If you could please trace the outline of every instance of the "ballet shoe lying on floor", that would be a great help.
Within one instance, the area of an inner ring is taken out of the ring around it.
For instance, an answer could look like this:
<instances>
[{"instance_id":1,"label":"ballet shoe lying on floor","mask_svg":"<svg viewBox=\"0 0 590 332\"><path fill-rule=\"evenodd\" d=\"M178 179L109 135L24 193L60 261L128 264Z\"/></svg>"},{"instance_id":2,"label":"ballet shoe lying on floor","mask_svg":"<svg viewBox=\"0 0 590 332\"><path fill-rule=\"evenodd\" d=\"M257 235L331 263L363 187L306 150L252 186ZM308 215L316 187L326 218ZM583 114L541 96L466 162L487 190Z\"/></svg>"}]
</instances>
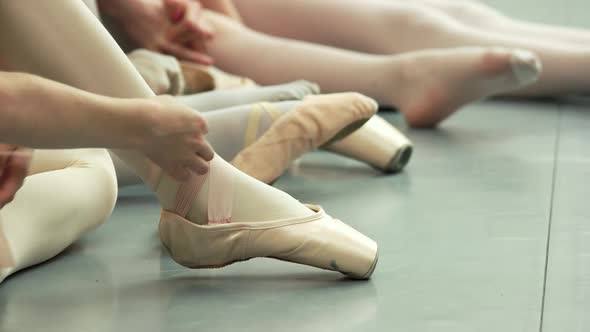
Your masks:
<instances>
[{"instance_id":1,"label":"ballet shoe lying on floor","mask_svg":"<svg viewBox=\"0 0 590 332\"><path fill-rule=\"evenodd\" d=\"M341 93L325 95L308 96L293 110L285 113L272 123L271 127L253 143L249 145L233 159L232 164L245 173L265 183L272 183L287 169L292 162L306 153L324 145L328 145L351 134L366 123L377 111L378 105L374 100L357 93ZM255 130L248 130L248 132L255 132Z\"/></svg>"},{"instance_id":2,"label":"ballet shoe lying on floor","mask_svg":"<svg viewBox=\"0 0 590 332\"><path fill-rule=\"evenodd\" d=\"M171 211L162 210L159 232L162 243L168 250L175 261L184 266L197 269L204 268L219 268L238 262L258 257L272 258L340 272L354 279L369 279L376 267L378 256L378 248L375 242L342 222L327 215L320 207L311 205L306 206L314 213L305 217L280 220L253 222L239 222L232 219L233 180L219 168L230 167L215 161L218 157L212 161L209 175L194 176L192 180L182 185L178 191L176 207ZM191 203L199 193L208 176L209 185L208 224L198 225L186 219ZM217 188L212 195L211 188Z\"/></svg>"},{"instance_id":3,"label":"ballet shoe lying on floor","mask_svg":"<svg viewBox=\"0 0 590 332\"><path fill-rule=\"evenodd\" d=\"M384 172L389 173L399 172L407 165L411 157L413 150L412 142L387 121L377 115L370 119L367 123L350 135L325 147L326 150L358 160L363 161Z\"/></svg>"},{"instance_id":4,"label":"ballet shoe lying on floor","mask_svg":"<svg viewBox=\"0 0 590 332\"><path fill-rule=\"evenodd\" d=\"M177 59L171 56L144 49L137 49L127 55L129 59L145 81L156 95L168 94L171 95L179 95L183 94L186 88L186 83L181 68Z\"/></svg>"},{"instance_id":5,"label":"ballet shoe lying on floor","mask_svg":"<svg viewBox=\"0 0 590 332\"><path fill-rule=\"evenodd\" d=\"M215 81L212 75L207 71L206 67L199 65L182 62L181 61L180 65L182 72L184 78L185 84L183 95L190 95L213 90L215 89Z\"/></svg>"},{"instance_id":6,"label":"ballet shoe lying on floor","mask_svg":"<svg viewBox=\"0 0 590 332\"><path fill-rule=\"evenodd\" d=\"M255 82L247 78L233 75L222 71L212 66L205 66L189 62L180 61L180 65L185 81L185 87L184 94L187 95L213 90L237 88L250 87L255 87L258 85Z\"/></svg>"}]
</instances>

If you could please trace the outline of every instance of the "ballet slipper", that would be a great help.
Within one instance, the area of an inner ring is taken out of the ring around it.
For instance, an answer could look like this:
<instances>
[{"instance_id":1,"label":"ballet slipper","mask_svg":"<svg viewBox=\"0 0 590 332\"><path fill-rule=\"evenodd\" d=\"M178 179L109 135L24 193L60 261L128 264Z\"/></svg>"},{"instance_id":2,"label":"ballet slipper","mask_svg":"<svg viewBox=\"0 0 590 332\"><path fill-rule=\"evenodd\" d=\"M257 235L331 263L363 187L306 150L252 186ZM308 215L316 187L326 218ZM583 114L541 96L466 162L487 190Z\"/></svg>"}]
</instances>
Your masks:
<instances>
[{"instance_id":1,"label":"ballet slipper","mask_svg":"<svg viewBox=\"0 0 590 332\"><path fill-rule=\"evenodd\" d=\"M233 75L229 73L223 71L215 67L209 67L209 72L213 77L215 81L215 90L226 89L238 88L251 87L258 87L258 84L251 79L245 77Z\"/></svg>"},{"instance_id":2,"label":"ballet slipper","mask_svg":"<svg viewBox=\"0 0 590 332\"><path fill-rule=\"evenodd\" d=\"M173 95L181 95L186 88L186 83L182 74L181 68L178 61L174 57L144 49L138 49L128 54L129 59L156 95L168 94Z\"/></svg>"},{"instance_id":3,"label":"ballet slipper","mask_svg":"<svg viewBox=\"0 0 590 332\"><path fill-rule=\"evenodd\" d=\"M215 89L215 82L213 76L207 71L207 67L200 65L184 62L180 62L182 72L185 82L185 89L183 93L185 95L195 94L203 92L210 91Z\"/></svg>"},{"instance_id":4,"label":"ballet slipper","mask_svg":"<svg viewBox=\"0 0 590 332\"><path fill-rule=\"evenodd\" d=\"M358 160L363 161L380 170L387 173L392 173L401 171L408 163L411 157L413 150L412 142L387 121L377 115L369 120L366 124L350 135L330 145L325 147L326 150Z\"/></svg>"},{"instance_id":5,"label":"ballet slipper","mask_svg":"<svg viewBox=\"0 0 590 332\"><path fill-rule=\"evenodd\" d=\"M222 71L212 66L205 66L187 62L181 61L180 64L186 82L186 87L185 94L192 94L205 91L225 89L249 87L255 87L258 85L255 82L247 78L233 75Z\"/></svg>"},{"instance_id":6,"label":"ballet slipper","mask_svg":"<svg viewBox=\"0 0 590 332\"><path fill-rule=\"evenodd\" d=\"M314 213L306 217L281 220L254 222L234 222L231 217L233 201L233 180L223 168L228 166L213 159L209 174L202 176L193 175L193 179L184 183L177 192L175 208L171 211L162 210L159 228L160 239L175 261L183 266L196 269L209 268L220 268L235 263L258 257L272 258L339 272L356 279L369 279L374 271L378 260L378 247L375 242L342 222L329 216L320 206L306 205ZM209 184L208 225L199 225L191 222L185 218L191 205L199 193L208 176Z\"/></svg>"},{"instance_id":7,"label":"ballet slipper","mask_svg":"<svg viewBox=\"0 0 590 332\"><path fill-rule=\"evenodd\" d=\"M292 162L304 154L321 146L330 144L347 136L362 126L377 112L378 106L374 100L357 93L340 93L327 95L309 96L305 97L300 105L278 118L264 134L243 150L233 159L232 164L245 173L265 183L272 183L285 171ZM255 131L248 129L247 134Z\"/></svg>"},{"instance_id":8,"label":"ballet slipper","mask_svg":"<svg viewBox=\"0 0 590 332\"><path fill-rule=\"evenodd\" d=\"M0 268L9 268L14 267L14 259L7 239L3 230L2 223L1 219L0 222Z\"/></svg>"}]
</instances>

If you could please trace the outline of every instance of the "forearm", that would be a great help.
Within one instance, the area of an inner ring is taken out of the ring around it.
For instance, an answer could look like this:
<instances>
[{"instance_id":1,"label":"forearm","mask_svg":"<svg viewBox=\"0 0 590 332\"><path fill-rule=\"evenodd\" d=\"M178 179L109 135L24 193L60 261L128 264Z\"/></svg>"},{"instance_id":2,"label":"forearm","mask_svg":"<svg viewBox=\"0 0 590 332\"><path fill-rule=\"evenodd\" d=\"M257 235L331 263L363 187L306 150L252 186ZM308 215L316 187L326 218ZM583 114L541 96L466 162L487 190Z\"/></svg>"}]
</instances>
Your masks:
<instances>
[{"instance_id":1,"label":"forearm","mask_svg":"<svg viewBox=\"0 0 590 332\"><path fill-rule=\"evenodd\" d=\"M236 7L231 0L200 0L200 1L204 8L223 14L232 18L240 22L242 21L239 12Z\"/></svg>"},{"instance_id":2,"label":"forearm","mask_svg":"<svg viewBox=\"0 0 590 332\"><path fill-rule=\"evenodd\" d=\"M5 143L42 149L90 148L97 147L131 149L139 148L149 132L149 115L142 111L141 104L149 101L117 99L99 96L31 75L18 73L0 73L0 142Z\"/></svg>"}]
</instances>

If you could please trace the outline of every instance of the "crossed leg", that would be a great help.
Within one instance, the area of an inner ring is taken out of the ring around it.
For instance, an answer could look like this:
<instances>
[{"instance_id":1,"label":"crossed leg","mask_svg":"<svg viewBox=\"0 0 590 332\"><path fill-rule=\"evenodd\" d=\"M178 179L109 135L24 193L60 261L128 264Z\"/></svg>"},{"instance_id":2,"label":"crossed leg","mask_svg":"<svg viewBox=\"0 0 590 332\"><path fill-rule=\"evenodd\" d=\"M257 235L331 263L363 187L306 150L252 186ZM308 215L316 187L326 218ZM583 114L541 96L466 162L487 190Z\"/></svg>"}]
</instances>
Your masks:
<instances>
[{"instance_id":1,"label":"crossed leg","mask_svg":"<svg viewBox=\"0 0 590 332\"><path fill-rule=\"evenodd\" d=\"M91 149L82 150L37 150L34 154L30 174L12 202L0 210L0 283L8 276L18 271L45 261L57 255L87 232L95 228L109 217L116 201L117 191L116 177L110 158L105 150Z\"/></svg>"},{"instance_id":2,"label":"crossed leg","mask_svg":"<svg viewBox=\"0 0 590 332\"><path fill-rule=\"evenodd\" d=\"M538 77L538 61L532 54L511 49L478 47L423 51L396 55L373 55L266 35L250 29L224 16L206 11L203 16L216 28L216 37L208 44L208 49L219 67L227 71L251 78L263 84L273 84L300 79L317 82L325 93L357 91L374 98L381 104L397 106L412 126L434 126L465 104L496 94L509 92L532 82Z\"/></svg>"},{"instance_id":3,"label":"crossed leg","mask_svg":"<svg viewBox=\"0 0 590 332\"><path fill-rule=\"evenodd\" d=\"M427 0L405 1L381 0L303 0L283 1L261 0L235 0L246 24L254 29L274 35L344 48L374 54L395 54L433 48L448 48L468 46L499 46L531 50L540 57L544 70L537 82L513 94L521 96L544 96L589 91L590 84L590 49L590 32L579 29L569 29L529 23L509 18L482 4L452 0Z\"/></svg>"},{"instance_id":4,"label":"crossed leg","mask_svg":"<svg viewBox=\"0 0 590 332\"><path fill-rule=\"evenodd\" d=\"M491 7L483 3L476 0L410 0L430 7L438 9L468 26L488 31L500 32L504 34L513 35L517 34L554 43L572 46L588 45L590 42L590 31L585 29L537 23L510 17Z\"/></svg>"}]
</instances>

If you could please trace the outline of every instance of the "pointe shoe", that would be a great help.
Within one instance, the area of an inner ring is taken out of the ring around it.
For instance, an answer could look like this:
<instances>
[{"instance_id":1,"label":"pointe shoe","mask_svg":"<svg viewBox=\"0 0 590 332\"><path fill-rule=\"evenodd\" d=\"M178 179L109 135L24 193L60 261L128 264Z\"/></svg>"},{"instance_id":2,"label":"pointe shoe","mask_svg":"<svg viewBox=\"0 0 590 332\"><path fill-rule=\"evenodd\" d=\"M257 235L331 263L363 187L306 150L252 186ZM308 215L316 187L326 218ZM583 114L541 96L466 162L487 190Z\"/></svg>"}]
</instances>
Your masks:
<instances>
[{"instance_id":1,"label":"pointe shoe","mask_svg":"<svg viewBox=\"0 0 590 332\"><path fill-rule=\"evenodd\" d=\"M266 257L340 272L354 279L369 279L374 272L378 259L378 247L375 242L342 222L329 216L319 206L307 205L313 214L307 217L280 220L256 222L233 222L231 214L233 194L232 190L233 182L221 168L228 164L216 163L214 158L209 175L201 176L195 176L178 190L176 207L171 211L162 210L159 228L160 239L175 261L184 266L195 269L208 268L219 268L235 263L258 257ZM191 203L199 193L207 176L209 176L209 188L219 188L209 192L208 225L200 225L190 222L186 217Z\"/></svg>"},{"instance_id":2,"label":"pointe shoe","mask_svg":"<svg viewBox=\"0 0 590 332\"><path fill-rule=\"evenodd\" d=\"M515 50L510 59L511 67L513 71L519 86L523 87L533 83L538 80L540 75L542 71L542 63L538 57L530 51L524 50Z\"/></svg>"},{"instance_id":3,"label":"pointe shoe","mask_svg":"<svg viewBox=\"0 0 590 332\"><path fill-rule=\"evenodd\" d=\"M377 115L371 118L368 122L356 131L343 139L327 146L323 149L358 160L363 161L380 170L387 173L392 173L401 171L409 162L413 151L413 144L408 138L388 122Z\"/></svg>"},{"instance_id":4,"label":"pointe shoe","mask_svg":"<svg viewBox=\"0 0 590 332\"><path fill-rule=\"evenodd\" d=\"M205 66L187 62L181 61L180 64L186 83L185 94L191 94L213 90L247 87L257 87L256 83L250 79L243 77L233 75L222 71L212 66Z\"/></svg>"},{"instance_id":5,"label":"pointe shoe","mask_svg":"<svg viewBox=\"0 0 590 332\"><path fill-rule=\"evenodd\" d=\"M4 233L1 220L0 221L0 268L9 268L14 267L14 259L7 239Z\"/></svg>"},{"instance_id":6,"label":"pointe shoe","mask_svg":"<svg viewBox=\"0 0 590 332\"><path fill-rule=\"evenodd\" d=\"M271 183L279 177L288 167L295 160L304 154L321 146L330 144L347 136L365 124L378 111L378 105L374 100L357 93L342 93L326 95L310 96L305 97L300 105L278 118L264 134L243 150L233 159L232 164L245 173L265 183Z\"/></svg>"},{"instance_id":7,"label":"pointe shoe","mask_svg":"<svg viewBox=\"0 0 590 332\"><path fill-rule=\"evenodd\" d=\"M210 91L215 89L215 82L213 76L207 71L206 67L200 65L184 62L180 62L180 65L185 82L185 87L183 93L185 95L195 94L203 92Z\"/></svg>"}]
</instances>

